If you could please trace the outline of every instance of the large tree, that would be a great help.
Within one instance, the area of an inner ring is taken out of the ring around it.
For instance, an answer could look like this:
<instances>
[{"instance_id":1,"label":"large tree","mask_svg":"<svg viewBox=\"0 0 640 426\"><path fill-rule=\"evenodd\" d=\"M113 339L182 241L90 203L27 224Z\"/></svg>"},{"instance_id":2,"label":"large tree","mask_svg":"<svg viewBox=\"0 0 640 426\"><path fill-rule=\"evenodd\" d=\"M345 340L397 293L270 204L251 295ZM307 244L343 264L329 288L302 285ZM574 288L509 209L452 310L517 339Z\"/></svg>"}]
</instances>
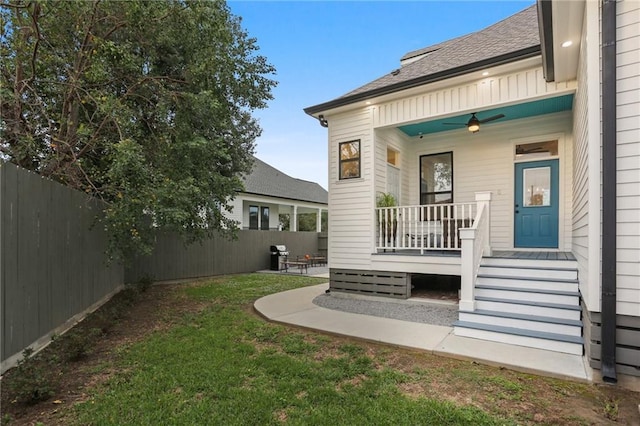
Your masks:
<instances>
[{"instance_id":1,"label":"large tree","mask_svg":"<svg viewBox=\"0 0 640 426\"><path fill-rule=\"evenodd\" d=\"M108 229L115 255L152 248L153 229L175 229L193 241L217 230L230 231L236 226L223 215L236 191L242 188L240 175L250 170L255 139L261 131L251 112L265 107L275 83L271 78L275 70L258 51L257 43L242 29L240 18L233 16L224 1L155 0L151 1L34 1L16 0L2 5L1 61L1 89L0 155L5 159L106 201L104 225Z\"/></svg>"}]
</instances>

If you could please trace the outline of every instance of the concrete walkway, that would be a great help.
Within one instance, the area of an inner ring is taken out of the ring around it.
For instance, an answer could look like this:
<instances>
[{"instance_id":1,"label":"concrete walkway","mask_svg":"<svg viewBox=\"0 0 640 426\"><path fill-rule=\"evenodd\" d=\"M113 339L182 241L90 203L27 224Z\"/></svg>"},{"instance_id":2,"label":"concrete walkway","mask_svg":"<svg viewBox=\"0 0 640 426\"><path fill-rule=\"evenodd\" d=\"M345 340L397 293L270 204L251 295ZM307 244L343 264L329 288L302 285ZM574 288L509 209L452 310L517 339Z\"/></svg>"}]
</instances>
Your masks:
<instances>
[{"instance_id":1,"label":"concrete walkway","mask_svg":"<svg viewBox=\"0 0 640 426\"><path fill-rule=\"evenodd\" d=\"M473 360L486 364L505 367L515 370L542 375L586 381L593 380L589 373L590 369L584 365L583 357L544 350L504 344L453 335L453 328L350 313L323 308L311 303L315 297L324 293L330 287L327 283L319 285L292 290L263 297L255 302L254 307L262 315L269 320L340 335L353 337L407 348L423 350L439 355L468 360Z\"/></svg>"}]
</instances>

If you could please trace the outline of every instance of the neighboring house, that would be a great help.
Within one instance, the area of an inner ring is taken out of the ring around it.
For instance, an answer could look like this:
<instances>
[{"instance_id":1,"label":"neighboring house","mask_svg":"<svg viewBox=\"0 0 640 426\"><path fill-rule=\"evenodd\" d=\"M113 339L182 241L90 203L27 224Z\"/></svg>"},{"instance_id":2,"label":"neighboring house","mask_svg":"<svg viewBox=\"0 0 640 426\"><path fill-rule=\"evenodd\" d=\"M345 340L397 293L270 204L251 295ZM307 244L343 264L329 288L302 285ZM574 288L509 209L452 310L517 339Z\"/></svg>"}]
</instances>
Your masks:
<instances>
[{"instance_id":1,"label":"neighboring house","mask_svg":"<svg viewBox=\"0 0 640 426\"><path fill-rule=\"evenodd\" d=\"M460 315L454 329L457 335L584 355L605 381L615 382L618 374L640 376L640 2L542 1L481 31L406 54L400 61L400 68L339 98L304 109L329 130L329 257L332 290L404 298L411 297L411 278L420 273L461 277ZM376 199L382 193L394 195L398 207L376 208Z\"/></svg>"},{"instance_id":2,"label":"neighboring house","mask_svg":"<svg viewBox=\"0 0 640 426\"><path fill-rule=\"evenodd\" d=\"M321 233L321 220L322 212L328 212L328 192L317 183L291 177L260 160L254 157L254 165L251 173L244 177L244 191L239 193L232 203L233 211L227 216L239 222L239 229L274 230L281 230L279 215L284 214L289 215L289 231L297 231L298 215L310 213L316 215L316 231Z\"/></svg>"}]
</instances>

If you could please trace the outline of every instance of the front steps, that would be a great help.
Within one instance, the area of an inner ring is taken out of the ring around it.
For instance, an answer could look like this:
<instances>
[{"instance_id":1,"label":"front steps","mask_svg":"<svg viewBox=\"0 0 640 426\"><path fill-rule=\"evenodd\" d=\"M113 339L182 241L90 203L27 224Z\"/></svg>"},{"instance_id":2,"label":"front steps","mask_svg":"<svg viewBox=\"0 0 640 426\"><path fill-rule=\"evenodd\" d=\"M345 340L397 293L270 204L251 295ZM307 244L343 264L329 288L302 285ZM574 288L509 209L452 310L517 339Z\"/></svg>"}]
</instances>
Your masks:
<instances>
[{"instance_id":1,"label":"front steps","mask_svg":"<svg viewBox=\"0 0 640 426\"><path fill-rule=\"evenodd\" d=\"M578 286L576 261L567 260L545 260L502 258L487 257L482 259L475 287L476 310L472 312L459 311L459 320L454 325L454 331L456 335L524 346L578 355L582 355L583 349L580 297Z\"/></svg>"}]
</instances>

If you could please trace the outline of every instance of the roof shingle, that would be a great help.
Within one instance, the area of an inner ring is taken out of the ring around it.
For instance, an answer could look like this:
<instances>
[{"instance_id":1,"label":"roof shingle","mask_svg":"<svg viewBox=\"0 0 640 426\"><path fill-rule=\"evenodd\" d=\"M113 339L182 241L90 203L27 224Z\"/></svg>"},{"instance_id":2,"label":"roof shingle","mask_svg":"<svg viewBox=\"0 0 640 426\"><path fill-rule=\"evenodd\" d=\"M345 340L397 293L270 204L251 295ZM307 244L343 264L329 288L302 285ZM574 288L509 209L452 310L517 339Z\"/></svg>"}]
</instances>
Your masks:
<instances>
[{"instance_id":1,"label":"roof shingle","mask_svg":"<svg viewBox=\"0 0 640 426\"><path fill-rule=\"evenodd\" d=\"M245 190L243 192L248 193L309 202L324 204L328 204L328 192L317 183L291 177L257 158L254 156L254 165L251 173L244 177Z\"/></svg>"}]
</instances>

